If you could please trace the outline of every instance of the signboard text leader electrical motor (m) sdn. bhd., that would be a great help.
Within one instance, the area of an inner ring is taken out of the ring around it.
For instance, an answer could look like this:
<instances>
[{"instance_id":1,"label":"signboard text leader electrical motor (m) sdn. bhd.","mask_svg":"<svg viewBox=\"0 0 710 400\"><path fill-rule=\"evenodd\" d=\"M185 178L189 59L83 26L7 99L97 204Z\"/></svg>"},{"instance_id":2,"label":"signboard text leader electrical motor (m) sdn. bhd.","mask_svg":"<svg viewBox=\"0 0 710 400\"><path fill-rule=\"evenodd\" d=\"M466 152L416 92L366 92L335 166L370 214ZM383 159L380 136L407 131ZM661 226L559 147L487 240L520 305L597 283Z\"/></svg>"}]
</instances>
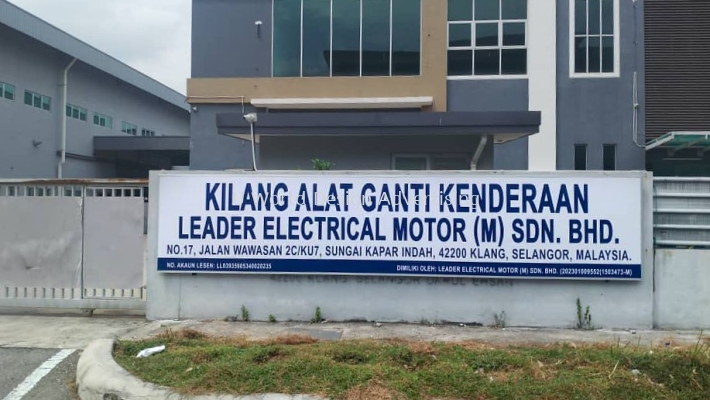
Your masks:
<instances>
[{"instance_id":1,"label":"signboard text leader electrical motor (m) sdn. bhd.","mask_svg":"<svg viewBox=\"0 0 710 400\"><path fill-rule=\"evenodd\" d=\"M572 279L637 280L641 278L642 254L641 177L616 176L557 176L433 174L258 174L210 175L168 174L159 176L158 241L158 269L163 272L279 274L356 274L379 275Z\"/></svg>"}]
</instances>

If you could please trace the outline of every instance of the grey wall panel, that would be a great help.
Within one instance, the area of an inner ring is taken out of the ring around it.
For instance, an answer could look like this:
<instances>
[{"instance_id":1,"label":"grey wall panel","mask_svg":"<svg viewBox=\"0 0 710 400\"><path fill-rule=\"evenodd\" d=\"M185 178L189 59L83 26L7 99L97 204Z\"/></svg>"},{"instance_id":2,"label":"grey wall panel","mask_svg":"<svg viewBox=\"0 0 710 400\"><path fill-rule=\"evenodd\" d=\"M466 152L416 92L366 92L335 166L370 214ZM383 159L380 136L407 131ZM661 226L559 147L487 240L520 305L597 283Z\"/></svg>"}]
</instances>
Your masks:
<instances>
[{"instance_id":1,"label":"grey wall panel","mask_svg":"<svg viewBox=\"0 0 710 400\"><path fill-rule=\"evenodd\" d=\"M64 166L64 176L70 178L75 177L73 178L87 177L89 176L97 178L111 178L116 177L116 166L111 163L90 161L68 158Z\"/></svg>"},{"instance_id":2,"label":"grey wall panel","mask_svg":"<svg viewBox=\"0 0 710 400\"><path fill-rule=\"evenodd\" d=\"M16 31L0 25L0 80L15 86L15 101L0 99L0 134L4 140L0 150L0 177L15 178L51 178L57 176L58 151L60 147L61 117L63 113L60 88L62 71L70 61L69 57ZM124 120L138 125L138 129L147 128L165 135L189 135L189 113L165 101L140 90L79 61L69 72L68 103L88 109L87 122L67 118L67 152L87 157L93 157L93 137L123 135L120 122ZM83 163L81 167L74 165L67 169L63 177L72 178L107 177L106 165ZM24 90L29 90L51 97L52 108L50 112L24 105ZM113 117L113 126L111 130L94 125L92 119L95 110Z\"/></svg>"},{"instance_id":3,"label":"grey wall panel","mask_svg":"<svg viewBox=\"0 0 710 400\"><path fill-rule=\"evenodd\" d=\"M40 44L23 42L21 36L0 24L0 52L3 56L0 65L0 81L15 85L15 101L0 99L0 136L3 140L3 144L0 148L0 177L31 178L56 176L56 170L59 133L59 114L55 112L59 99L59 72L61 60L57 53L50 57L43 57ZM50 112L24 105L24 90L30 90L51 97L53 110Z\"/></svg>"},{"instance_id":4,"label":"grey wall panel","mask_svg":"<svg viewBox=\"0 0 710 400\"><path fill-rule=\"evenodd\" d=\"M448 111L527 111L529 102L529 90L528 79L502 79L498 80L494 79L487 80L476 79L478 80L456 80L448 81L447 87L448 91Z\"/></svg>"},{"instance_id":5,"label":"grey wall panel","mask_svg":"<svg viewBox=\"0 0 710 400\"><path fill-rule=\"evenodd\" d=\"M242 105L206 105L197 105L197 111L193 111L190 126L191 148L190 169L196 170L252 169L252 157L251 146L249 142L217 134L216 114L223 112L242 113ZM244 112L252 112L247 107ZM258 147L256 156L259 157Z\"/></svg>"},{"instance_id":6,"label":"grey wall panel","mask_svg":"<svg viewBox=\"0 0 710 400\"><path fill-rule=\"evenodd\" d=\"M622 170L645 169L645 151L632 141L633 109L633 92L634 72L638 77L638 96L640 100L638 123L640 137L638 142L643 144L645 106L642 101L644 97L644 75L643 1L620 1L620 78L570 78L569 37L570 17L569 0L559 0L557 8L558 24L557 49L557 168L563 170L574 169L574 144L584 144L588 146L588 168L597 170L602 169L602 153L604 144L615 144L617 148L617 169Z\"/></svg>"},{"instance_id":7,"label":"grey wall panel","mask_svg":"<svg viewBox=\"0 0 710 400\"><path fill-rule=\"evenodd\" d=\"M512 142L494 145L494 169L499 170L528 170L528 138L524 138Z\"/></svg>"},{"instance_id":8,"label":"grey wall panel","mask_svg":"<svg viewBox=\"0 0 710 400\"><path fill-rule=\"evenodd\" d=\"M98 198L94 197L85 199L84 216L84 287L89 288L111 288L116 289L139 288L143 286L144 240L144 227L145 207L144 198Z\"/></svg>"},{"instance_id":9,"label":"grey wall panel","mask_svg":"<svg viewBox=\"0 0 710 400\"><path fill-rule=\"evenodd\" d=\"M65 197L51 198L23 197L0 197L0 287L34 287L79 288L81 279L82 219L81 199Z\"/></svg>"},{"instance_id":10,"label":"grey wall panel","mask_svg":"<svg viewBox=\"0 0 710 400\"><path fill-rule=\"evenodd\" d=\"M509 80L454 80L448 82L448 111L527 111L529 103L529 87L528 80L524 79ZM517 170L528 170L528 139L525 138L504 144L498 144L494 146L494 169Z\"/></svg>"},{"instance_id":11,"label":"grey wall panel","mask_svg":"<svg viewBox=\"0 0 710 400\"><path fill-rule=\"evenodd\" d=\"M93 156L93 136L126 136L121 130L122 121L137 125L139 135L142 128L153 130L157 135L174 136L187 136L189 132L189 113L111 77L104 73L84 64L77 64L69 73L68 103L88 109L88 120L84 122L76 119L67 118L68 135L67 146L69 152L89 156ZM109 129L92 124L94 111L113 117L113 127Z\"/></svg>"},{"instance_id":12,"label":"grey wall panel","mask_svg":"<svg viewBox=\"0 0 710 400\"><path fill-rule=\"evenodd\" d=\"M646 82L647 122L647 131L649 139L657 137L672 131L710 130L710 25L710 2L685 0L668 1L664 0L645 0L645 38L647 78Z\"/></svg>"},{"instance_id":13,"label":"grey wall panel","mask_svg":"<svg viewBox=\"0 0 710 400\"><path fill-rule=\"evenodd\" d=\"M392 170L392 162L394 154L458 154L470 158L475 151L480 137L472 136L444 136L440 137L412 136L366 137L355 136L345 136L341 137L263 137L261 143L261 169L268 170L312 170L312 159L317 158L334 163L333 170ZM479 169L493 169L493 145L489 143L479 164Z\"/></svg>"},{"instance_id":14,"label":"grey wall panel","mask_svg":"<svg viewBox=\"0 0 710 400\"><path fill-rule=\"evenodd\" d=\"M271 40L272 0L193 0L192 30L192 78L213 77L262 77L271 76ZM256 21L262 21L259 33Z\"/></svg>"}]
</instances>

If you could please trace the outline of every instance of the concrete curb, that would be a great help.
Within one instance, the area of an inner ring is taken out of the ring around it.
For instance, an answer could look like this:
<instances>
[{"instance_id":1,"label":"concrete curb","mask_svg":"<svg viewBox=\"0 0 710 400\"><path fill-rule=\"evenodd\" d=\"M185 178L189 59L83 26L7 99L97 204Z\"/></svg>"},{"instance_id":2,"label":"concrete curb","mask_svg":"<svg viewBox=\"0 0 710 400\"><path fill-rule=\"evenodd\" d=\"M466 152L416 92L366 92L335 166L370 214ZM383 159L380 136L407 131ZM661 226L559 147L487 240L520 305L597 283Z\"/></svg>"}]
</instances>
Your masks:
<instances>
[{"instance_id":1,"label":"concrete curb","mask_svg":"<svg viewBox=\"0 0 710 400\"><path fill-rule=\"evenodd\" d=\"M78 362L76 382L79 396L82 400L327 400L318 396L298 395L293 396L277 394L268 394L234 397L236 396L185 396L174 392L167 388L141 381L133 376L115 362L112 355L113 349L116 342L112 339L94 340L83 352Z\"/></svg>"}]
</instances>

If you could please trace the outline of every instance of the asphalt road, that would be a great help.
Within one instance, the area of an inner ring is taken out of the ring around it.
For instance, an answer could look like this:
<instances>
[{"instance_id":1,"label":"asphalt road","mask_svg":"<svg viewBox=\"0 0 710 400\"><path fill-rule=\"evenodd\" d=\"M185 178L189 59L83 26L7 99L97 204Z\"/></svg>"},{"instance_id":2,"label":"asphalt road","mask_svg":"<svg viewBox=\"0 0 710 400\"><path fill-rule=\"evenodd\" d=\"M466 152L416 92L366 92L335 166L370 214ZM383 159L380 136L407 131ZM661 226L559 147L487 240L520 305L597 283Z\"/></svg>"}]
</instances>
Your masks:
<instances>
[{"instance_id":1,"label":"asphalt road","mask_svg":"<svg viewBox=\"0 0 710 400\"><path fill-rule=\"evenodd\" d=\"M0 399L5 400L74 400L78 399L73 390L72 384L75 379L76 366L80 355L80 351L74 351L67 355L72 350L25 348L12 348L0 347Z\"/></svg>"}]
</instances>

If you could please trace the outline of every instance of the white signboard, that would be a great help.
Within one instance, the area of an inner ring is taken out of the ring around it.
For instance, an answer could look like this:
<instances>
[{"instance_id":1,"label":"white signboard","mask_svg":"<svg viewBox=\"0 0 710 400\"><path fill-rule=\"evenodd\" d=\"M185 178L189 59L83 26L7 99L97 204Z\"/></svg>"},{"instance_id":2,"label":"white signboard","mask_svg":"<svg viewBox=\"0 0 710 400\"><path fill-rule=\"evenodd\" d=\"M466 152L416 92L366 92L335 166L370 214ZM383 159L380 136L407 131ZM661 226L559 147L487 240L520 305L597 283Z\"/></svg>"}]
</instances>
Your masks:
<instances>
[{"instance_id":1,"label":"white signboard","mask_svg":"<svg viewBox=\"0 0 710 400\"><path fill-rule=\"evenodd\" d=\"M164 272L278 274L332 274L569 279L637 280L641 278L642 254L641 177L550 176L453 174L324 174L246 173L230 175L167 174L159 177L158 270Z\"/></svg>"}]
</instances>

